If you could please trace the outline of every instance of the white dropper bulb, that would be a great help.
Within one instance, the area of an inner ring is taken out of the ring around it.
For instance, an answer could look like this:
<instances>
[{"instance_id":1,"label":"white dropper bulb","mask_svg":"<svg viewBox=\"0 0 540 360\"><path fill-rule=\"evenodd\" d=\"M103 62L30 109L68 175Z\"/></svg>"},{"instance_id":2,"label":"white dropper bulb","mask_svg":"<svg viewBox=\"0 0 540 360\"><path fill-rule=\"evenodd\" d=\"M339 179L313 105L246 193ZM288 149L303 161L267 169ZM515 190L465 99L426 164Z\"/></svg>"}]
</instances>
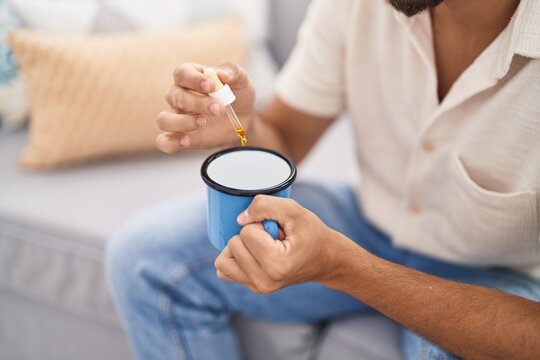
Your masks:
<instances>
[{"instance_id":1,"label":"white dropper bulb","mask_svg":"<svg viewBox=\"0 0 540 360\"><path fill-rule=\"evenodd\" d=\"M203 74L208 77L214 82L215 86L214 92L208 94L212 97L220 100L227 106L233 103L237 99L229 86L230 85L224 85L219 78L214 68L206 68Z\"/></svg>"}]
</instances>

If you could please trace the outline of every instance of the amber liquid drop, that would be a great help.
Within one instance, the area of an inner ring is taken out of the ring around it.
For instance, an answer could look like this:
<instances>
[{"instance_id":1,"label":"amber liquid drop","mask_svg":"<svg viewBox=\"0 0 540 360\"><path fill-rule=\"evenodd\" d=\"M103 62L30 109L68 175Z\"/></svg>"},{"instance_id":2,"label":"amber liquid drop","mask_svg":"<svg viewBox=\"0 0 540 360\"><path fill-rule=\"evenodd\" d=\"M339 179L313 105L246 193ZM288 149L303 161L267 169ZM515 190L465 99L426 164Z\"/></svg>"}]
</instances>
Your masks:
<instances>
[{"instance_id":1,"label":"amber liquid drop","mask_svg":"<svg viewBox=\"0 0 540 360\"><path fill-rule=\"evenodd\" d=\"M243 128L240 128L236 130L236 134L237 134L241 141L241 146L245 147L247 144L247 140L245 134L245 132Z\"/></svg>"}]
</instances>

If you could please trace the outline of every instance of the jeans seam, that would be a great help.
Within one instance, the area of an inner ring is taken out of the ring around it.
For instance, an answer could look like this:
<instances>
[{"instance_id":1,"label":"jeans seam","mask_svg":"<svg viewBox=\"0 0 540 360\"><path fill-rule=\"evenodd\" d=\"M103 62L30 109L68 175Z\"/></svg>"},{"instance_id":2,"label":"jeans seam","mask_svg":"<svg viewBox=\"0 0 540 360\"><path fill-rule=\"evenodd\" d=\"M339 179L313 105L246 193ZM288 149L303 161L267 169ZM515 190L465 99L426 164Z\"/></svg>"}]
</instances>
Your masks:
<instances>
[{"instance_id":1,"label":"jeans seam","mask_svg":"<svg viewBox=\"0 0 540 360\"><path fill-rule=\"evenodd\" d=\"M195 262L189 265L183 264L178 265L171 273L168 280L163 282L160 287L160 310L164 318L167 325L167 330L170 332L176 352L179 356L181 359L183 350L188 360L194 359L187 340L183 334L183 329L180 323L176 322L171 300L169 296L166 297L165 284L174 287L177 285L196 269L206 266L214 261L211 257Z\"/></svg>"},{"instance_id":2,"label":"jeans seam","mask_svg":"<svg viewBox=\"0 0 540 360\"><path fill-rule=\"evenodd\" d=\"M171 335L172 341L174 345L175 351L178 355L180 359L182 354L181 351L183 351L190 358L192 357L188 355L188 350L187 343L181 336L178 332L174 325L171 313L171 302L168 297L162 296L160 303L160 309L164 318L166 325L166 329Z\"/></svg>"},{"instance_id":3,"label":"jeans seam","mask_svg":"<svg viewBox=\"0 0 540 360\"><path fill-rule=\"evenodd\" d=\"M421 353L420 351L419 360L425 360L427 355L429 351L430 344L427 341L426 343L423 347Z\"/></svg>"}]
</instances>

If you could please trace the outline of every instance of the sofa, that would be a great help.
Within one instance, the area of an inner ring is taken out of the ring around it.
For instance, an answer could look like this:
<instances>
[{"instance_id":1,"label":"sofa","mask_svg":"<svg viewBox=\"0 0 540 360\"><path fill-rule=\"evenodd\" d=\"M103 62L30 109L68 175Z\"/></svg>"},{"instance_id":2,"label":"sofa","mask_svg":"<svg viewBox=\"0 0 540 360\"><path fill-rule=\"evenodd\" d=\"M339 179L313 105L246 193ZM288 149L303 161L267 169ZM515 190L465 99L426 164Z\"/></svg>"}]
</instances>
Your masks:
<instances>
[{"instance_id":1,"label":"sofa","mask_svg":"<svg viewBox=\"0 0 540 360\"><path fill-rule=\"evenodd\" d=\"M174 156L159 154L104 161L80 167L44 172L22 172L18 166L18 159L28 136L25 130L0 136L0 360L51 359L111 359L120 360L132 358L128 344L110 297L104 273L104 253L107 240L135 213L153 204L205 190L199 175L199 168L207 152L191 152ZM333 320L329 323L313 325L271 323L235 315L234 321L246 359L266 360L275 359L399 359L399 327L390 320L375 312ZM347 121L344 117L333 126L299 168L300 179L357 182L353 143ZM270 1L270 35L268 49L277 68L284 62L294 42L296 32L309 0L286 1Z\"/></svg>"}]
</instances>

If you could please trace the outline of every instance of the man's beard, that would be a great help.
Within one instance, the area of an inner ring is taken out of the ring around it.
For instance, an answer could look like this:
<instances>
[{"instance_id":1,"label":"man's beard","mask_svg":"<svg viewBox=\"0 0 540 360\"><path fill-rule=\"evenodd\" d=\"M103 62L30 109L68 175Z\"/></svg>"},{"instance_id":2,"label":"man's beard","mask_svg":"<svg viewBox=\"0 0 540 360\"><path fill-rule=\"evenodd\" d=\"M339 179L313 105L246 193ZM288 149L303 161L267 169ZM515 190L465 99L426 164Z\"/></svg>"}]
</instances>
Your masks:
<instances>
[{"instance_id":1,"label":"man's beard","mask_svg":"<svg viewBox=\"0 0 540 360\"><path fill-rule=\"evenodd\" d=\"M445 0L388 0L391 5L398 11L404 14L409 17L413 16L421 12L434 8L443 2Z\"/></svg>"}]
</instances>

